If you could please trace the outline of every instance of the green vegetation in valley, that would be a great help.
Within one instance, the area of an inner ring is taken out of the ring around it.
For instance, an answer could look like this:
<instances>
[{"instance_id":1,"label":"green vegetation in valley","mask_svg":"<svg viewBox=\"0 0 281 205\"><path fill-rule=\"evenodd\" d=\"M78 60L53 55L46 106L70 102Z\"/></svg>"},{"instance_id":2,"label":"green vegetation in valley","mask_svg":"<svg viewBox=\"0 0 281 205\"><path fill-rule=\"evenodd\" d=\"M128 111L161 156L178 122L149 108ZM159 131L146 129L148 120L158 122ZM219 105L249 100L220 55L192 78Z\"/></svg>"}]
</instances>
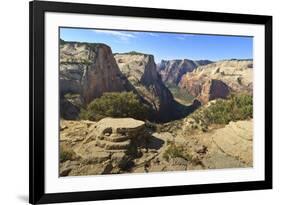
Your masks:
<instances>
[{"instance_id":1,"label":"green vegetation in valley","mask_svg":"<svg viewBox=\"0 0 281 205\"><path fill-rule=\"evenodd\" d=\"M170 84L167 83L166 85L167 87L173 95L175 99L176 100L180 103L187 105L192 103L194 99L195 98L186 91L186 90L179 88L179 86L170 83Z\"/></svg>"},{"instance_id":2,"label":"green vegetation in valley","mask_svg":"<svg viewBox=\"0 0 281 205\"><path fill-rule=\"evenodd\" d=\"M245 120L253 117L253 99L252 95L246 94L237 94L235 95L231 95L228 99L224 100L223 99L219 99L214 102L211 102L210 106L200 108L193 113L192 113L190 117L192 118L197 122L203 122L208 125L213 124L227 124L231 121Z\"/></svg>"},{"instance_id":3,"label":"green vegetation in valley","mask_svg":"<svg viewBox=\"0 0 281 205\"><path fill-rule=\"evenodd\" d=\"M131 117L137 119L141 119L141 120L145 119L148 113L148 108L142 103L140 101L137 96L132 92L112 92L110 93L104 93L101 97L94 100L88 104L87 108L82 110L80 114L80 118L85 119L97 121L105 117Z\"/></svg>"}]
</instances>

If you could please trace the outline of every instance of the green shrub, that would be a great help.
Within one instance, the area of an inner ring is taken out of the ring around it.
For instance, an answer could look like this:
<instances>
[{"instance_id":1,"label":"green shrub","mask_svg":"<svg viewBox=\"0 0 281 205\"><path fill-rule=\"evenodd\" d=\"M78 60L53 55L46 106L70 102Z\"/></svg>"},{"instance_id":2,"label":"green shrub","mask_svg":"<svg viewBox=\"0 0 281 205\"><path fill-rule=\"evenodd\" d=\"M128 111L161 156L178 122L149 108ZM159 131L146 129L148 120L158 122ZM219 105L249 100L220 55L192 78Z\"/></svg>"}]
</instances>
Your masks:
<instances>
[{"instance_id":1,"label":"green shrub","mask_svg":"<svg viewBox=\"0 0 281 205\"><path fill-rule=\"evenodd\" d=\"M77 44L79 46L85 45L89 48L93 50L95 50L95 48L99 45L101 45L101 43L92 43L86 42L70 41L66 41L62 39L60 39L59 43L61 44L59 45L72 44Z\"/></svg>"},{"instance_id":2,"label":"green shrub","mask_svg":"<svg viewBox=\"0 0 281 205\"><path fill-rule=\"evenodd\" d=\"M147 54L135 51L131 51L129 52L122 53L120 54L133 55L145 55L145 56L150 54ZM119 54L118 52L117 54Z\"/></svg>"},{"instance_id":3,"label":"green shrub","mask_svg":"<svg viewBox=\"0 0 281 205\"><path fill-rule=\"evenodd\" d=\"M146 128L147 128L153 132L159 132L157 133L161 132L161 124L158 124L154 122L146 121L145 124Z\"/></svg>"},{"instance_id":4,"label":"green shrub","mask_svg":"<svg viewBox=\"0 0 281 205\"><path fill-rule=\"evenodd\" d=\"M193 160L192 159L192 156L190 154L186 153L186 152L183 146L178 145L174 144L176 143L170 142L167 149L165 151L163 155L163 157L167 162L170 158L174 158L178 157L183 158L189 161Z\"/></svg>"},{"instance_id":5,"label":"green shrub","mask_svg":"<svg viewBox=\"0 0 281 205\"><path fill-rule=\"evenodd\" d=\"M145 105L141 103L137 96L132 92L113 92L109 93L104 93L101 97L94 100L88 105L86 109L82 109L80 114L80 118L84 119L93 120L99 120L105 117L131 117L137 119L145 119L148 113L148 109Z\"/></svg>"},{"instance_id":6,"label":"green shrub","mask_svg":"<svg viewBox=\"0 0 281 205\"><path fill-rule=\"evenodd\" d=\"M72 150L68 149L63 146L61 146L60 151L60 162L64 162L68 160L74 160L76 156L75 152Z\"/></svg>"},{"instance_id":7,"label":"green shrub","mask_svg":"<svg viewBox=\"0 0 281 205\"><path fill-rule=\"evenodd\" d=\"M194 112L191 116L196 122L200 120L204 122L204 123L208 125L211 124L226 124L232 121L242 120L249 119L253 117L253 99L251 95L245 94L238 94L236 95L231 95L228 100L219 99L214 103L212 103L209 107L205 108L204 107Z\"/></svg>"}]
</instances>

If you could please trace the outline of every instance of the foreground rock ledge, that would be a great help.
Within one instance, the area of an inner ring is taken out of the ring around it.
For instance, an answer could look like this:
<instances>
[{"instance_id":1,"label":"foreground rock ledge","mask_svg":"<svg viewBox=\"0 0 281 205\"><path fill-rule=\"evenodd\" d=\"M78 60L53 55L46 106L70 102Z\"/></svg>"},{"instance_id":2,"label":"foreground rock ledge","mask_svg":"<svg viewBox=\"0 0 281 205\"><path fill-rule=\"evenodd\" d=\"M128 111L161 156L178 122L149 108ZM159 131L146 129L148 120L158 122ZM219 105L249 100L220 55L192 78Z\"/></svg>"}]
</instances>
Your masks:
<instances>
[{"instance_id":1,"label":"foreground rock ledge","mask_svg":"<svg viewBox=\"0 0 281 205\"><path fill-rule=\"evenodd\" d=\"M97 122L96 126L97 130L99 133L97 134L103 135L107 133L109 134L114 133L124 134L124 133L128 132L132 132L137 131L145 127L145 122L131 118L105 118Z\"/></svg>"},{"instance_id":2,"label":"foreground rock ledge","mask_svg":"<svg viewBox=\"0 0 281 205\"><path fill-rule=\"evenodd\" d=\"M145 126L145 122L131 118L105 118L97 122L84 121L76 122L75 121L67 122L62 121L61 125L61 129L63 128L60 139L61 146L65 146L74 151L79 159L78 161L82 162L83 166L78 166L68 162L61 164L60 171L61 176L68 175L84 175L97 174L120 173L120 171L129 169L133 159L136 157L139 152L139 148L144 147L147 137L150 135ZM70 173L65 174L66 169ZM76 138L80 135L79 139ZM70 126L66 126L67 123Z\"/></svg>"},{"instance_id":3,"label":"foreground rock ledge","mask_svg":"<svg viewBox=\"0 0 281 205\"><path fill-rule=\"evenodd\" d=\"M160 130L160 132L155 132L145 125L145 122L129 118L106 118L97 122L89 121L68 121L62 120L60 127L60 152L64 149L72 153L67 159L60 161L60 176L96 175L105 174L137 173L167 171L178 171L191 170L212 169L252 167L252 161L253 120L248 120L231 122L223 127L214 128L208 132L198 132L192 133L187 131L190 124L185 121L181 124L175 123L169 125L175 127L169 131ZM172 143L184 149L182 153L187 153L188 155L171 156L167 159L164 155Z\"/></svg>"},{"instance_id":4,"label":"foreground rock ledge","mask_svg":"<svg viewBox=\"0 0 281 205\"><path fill-rule=\"evenodd\" d=\"M125 151L131 147L135 149L139 142L143 140L147 135L145 128L145 122L131 118L104 118L98 122L95 126L96 129L95 136L97 142L96 145L107 150L123 150Z\"/></svg>"}]
</instances>

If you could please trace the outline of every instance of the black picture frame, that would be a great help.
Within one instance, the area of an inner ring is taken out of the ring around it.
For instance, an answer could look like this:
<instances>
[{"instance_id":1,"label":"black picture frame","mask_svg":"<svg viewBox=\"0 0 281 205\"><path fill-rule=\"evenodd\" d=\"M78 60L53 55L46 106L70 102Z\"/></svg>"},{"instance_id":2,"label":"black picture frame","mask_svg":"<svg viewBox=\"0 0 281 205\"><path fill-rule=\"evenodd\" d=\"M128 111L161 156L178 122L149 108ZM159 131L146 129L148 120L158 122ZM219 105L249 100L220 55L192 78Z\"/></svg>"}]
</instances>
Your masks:
<instances>
[{"instance_id":1,"label":"black picture frame","mask_svg":"<svg viewBox=\"0 0 281 205\"><path fill-rule=\"evenodd\" d=\"M30 75L30 83L29 87L30 95L29 120L30 126L29 130L30 134L29 153L30 151L29 180L29 202L33 204L99 200L162 196L222 192L269 189L272 188L272 16L238 14L207 12L146 8L85 4L54 2L38 1L34 1L29 4L30 20L30 40L29 38L30 46ZM145 188L98 191L75 192L67 193L45 193L45 171L44 158L45 148L44 144L45 102L45 86L44 65L45 61L44 56L44 34L45 30L44 17L45 12L79 13L86 14L98 14L114 16L121 16L142 17L171 19L194 20L216 22L259 24L265 26L265 74L264 78L265 82L265 150L265 180L261 181L255 181L228 183L206 184Z\"/></svg>"}]
</instances>

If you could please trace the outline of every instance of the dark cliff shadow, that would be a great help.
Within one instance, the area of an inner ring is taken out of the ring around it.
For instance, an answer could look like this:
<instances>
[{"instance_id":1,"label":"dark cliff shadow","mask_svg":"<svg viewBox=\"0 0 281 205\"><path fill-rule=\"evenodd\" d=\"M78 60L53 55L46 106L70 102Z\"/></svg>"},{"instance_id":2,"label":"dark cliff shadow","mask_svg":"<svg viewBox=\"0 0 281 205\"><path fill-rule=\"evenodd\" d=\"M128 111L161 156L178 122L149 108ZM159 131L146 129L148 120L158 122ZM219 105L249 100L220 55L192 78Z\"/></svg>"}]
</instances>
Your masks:
<instances>
[{"instance_id":1,"label":"dark cliff shadow","mask_svg":"<svg viewBox=\"0 0 281 205\"><path fill-rule=\"evenodd\" d=\"M157 150L161 148L164 144L164 140L161 139L154 136L149 136L151 137L147 138L146 147L148 149L155 149Z\"/></svg>"},{"instance_id":2,"label":"dark cliff shadow","mask_svg":"<svg viewBox=\"0 0 281 205\"><path fill-rule=\"evenodd\" d=\"M191 114L192 113L201 106L201 105L200 101L196 100L195 99L191 105L184 105L176 101L174 101L173 109L175 113L174 118L175 116L175 120L183 118Z\"/></svg>"},{"instance_id":3,"label":"dark cliff shadow","mask_svg":"<svg viewBox=\"0 0 281 205\"><path fill-rule=\"evenodd\" d=\"M161 111L154 120L155 122L160 123L166 123L172 121L181 119L186 117L192 113L201 106L201 105L200 101L196 100L195 99L191 105L184 105L174 100L173 101L170 106L164 110Z\"/></svg>"}]
</instances>

